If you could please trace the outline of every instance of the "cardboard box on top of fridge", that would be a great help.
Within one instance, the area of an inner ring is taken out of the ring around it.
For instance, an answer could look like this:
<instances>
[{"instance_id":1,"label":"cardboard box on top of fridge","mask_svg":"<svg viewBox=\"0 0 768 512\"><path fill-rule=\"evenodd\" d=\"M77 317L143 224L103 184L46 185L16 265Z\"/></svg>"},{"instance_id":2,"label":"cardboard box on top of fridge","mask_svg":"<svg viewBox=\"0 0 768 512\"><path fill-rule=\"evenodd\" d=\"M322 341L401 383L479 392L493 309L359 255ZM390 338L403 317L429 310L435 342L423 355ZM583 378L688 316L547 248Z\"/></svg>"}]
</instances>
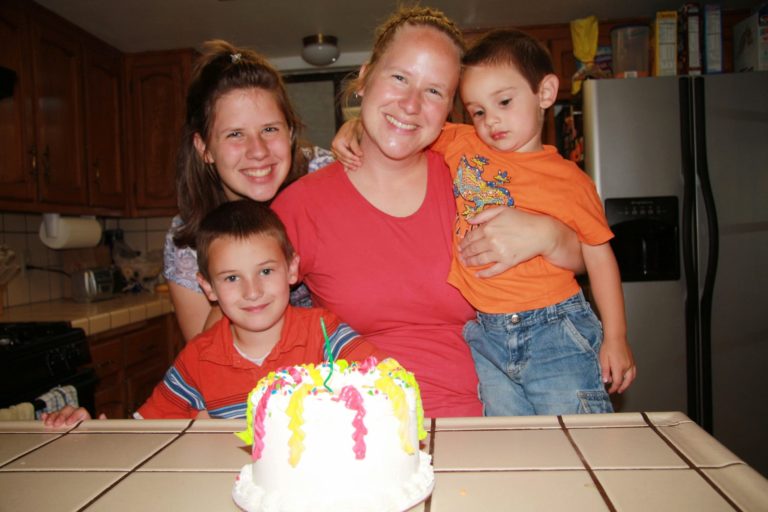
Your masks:
<instances>
[{"instance_id":1,"label":"cardboard box on top of fridge","mask_svg":"<svg viewBox=\"0 0 768 512\"><path fill-rule=\"evenodd\" d=\"M768 70L768 3L761 6L749 17L735 25L733 30L734 38L734 70L738 72L743 71L751 71Z\"/></svg>"}]
</instances>

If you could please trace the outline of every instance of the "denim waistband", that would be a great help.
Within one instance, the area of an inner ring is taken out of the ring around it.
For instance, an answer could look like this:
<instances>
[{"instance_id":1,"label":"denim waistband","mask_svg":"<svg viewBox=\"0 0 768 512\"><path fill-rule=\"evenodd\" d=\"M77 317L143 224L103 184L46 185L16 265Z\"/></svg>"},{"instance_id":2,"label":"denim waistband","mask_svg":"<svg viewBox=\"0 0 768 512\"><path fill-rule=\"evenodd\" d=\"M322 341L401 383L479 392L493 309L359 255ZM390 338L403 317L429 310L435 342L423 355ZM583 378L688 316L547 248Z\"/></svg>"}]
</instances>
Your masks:
<instances>
[{"instance_id":1,"label":"denim waistband","mask_svg":"<svg viewBox=\"0 0 768 512\"><path fill-rule=\"evenodd\" d=\"M582 311L591 308L581 289L578 293L559 303L541 308L512 313L489 313L477 312L477 319L486 326L499 325L507 325L511 324L516 327L522 326L527 323L538 323L556 320L566 313L570 313Z\"/></svg>"}]
</instances>

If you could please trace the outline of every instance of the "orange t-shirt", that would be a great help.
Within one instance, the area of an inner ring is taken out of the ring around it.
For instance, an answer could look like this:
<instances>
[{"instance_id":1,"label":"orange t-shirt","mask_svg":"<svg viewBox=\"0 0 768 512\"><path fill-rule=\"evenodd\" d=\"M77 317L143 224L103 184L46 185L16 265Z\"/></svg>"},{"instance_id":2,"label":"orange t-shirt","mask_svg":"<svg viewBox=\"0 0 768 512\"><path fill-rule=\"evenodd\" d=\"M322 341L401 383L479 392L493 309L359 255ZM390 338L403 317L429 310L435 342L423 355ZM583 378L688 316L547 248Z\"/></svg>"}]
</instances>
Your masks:
<instances>
[{"instance_id":1,"label":"orange t-shirt","mask_svg":"<svg viewBox=\"0 0 768 512\"><path fill-rule=\"evenodd\" d=\"M500 206L512 206L527 211L545 214L556 218L574 230L582 242L592 246L602 244L614 237L607 224L601 201L592 180L574 163L562 158L553 146L544 146L542 151L522 153L513 152L502 153L490 148L479 139L471 125L447 124L432 149L443 154L451 173L457 207L457 215L454 227L454 257L448 278L477 310L488 313L509 313L541 308L561 302L580 291L573 272L551 264L539 255L492 278L482 279L474 276L479 267L465 267L457 259L457 245L472 226L466 220L486 208Z\"/></svg>"}]
</instances>

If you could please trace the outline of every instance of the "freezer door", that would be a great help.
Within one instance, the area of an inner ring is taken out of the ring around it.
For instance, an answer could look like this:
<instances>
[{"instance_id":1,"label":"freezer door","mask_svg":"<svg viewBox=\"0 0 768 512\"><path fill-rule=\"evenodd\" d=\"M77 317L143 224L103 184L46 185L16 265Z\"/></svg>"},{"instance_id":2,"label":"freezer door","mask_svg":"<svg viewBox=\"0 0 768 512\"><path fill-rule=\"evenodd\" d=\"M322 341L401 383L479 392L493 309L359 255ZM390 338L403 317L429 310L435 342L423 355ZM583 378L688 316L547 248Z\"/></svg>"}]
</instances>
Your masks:
<instances>
[{"instance_id":1,"label":"freezer door","mask_svg":"<svg viewBox=\"0 0 768 512\"><path fill-rule=\"evenodd\" d=\"M674 77L661 78L585 81L583 110L585 138L585 159L587 170L595 182L602 199L671 196L678 196L678 204L682 205L682 187L678 81ZM627 316L628 338L637 361L638 377L629 390L614 399L617 411L643 411L676 410L687 412L686 355L684 306L685 286L681 279L663 281L623 282Z\"/></svg>"},{"instance_id":2,"label":"freezer door","mask_svg":"<svg viewBox=\"0 0 768 512\"><path fill-rule=\"evenodd\" d=\"M719 224L719 257L713 295L711 324L712 342L713 434L724 444L762 473L768 475L768 445L765 441L768 424L768 382L765 375L768 362L768 315L766 310L768 283L768 72L708 76L705 80L706 155ZM706 242L708 234L702 227L699 240ZM699 261L705 261L706 255L702 253Z\"/></svg>"}]
</instances>

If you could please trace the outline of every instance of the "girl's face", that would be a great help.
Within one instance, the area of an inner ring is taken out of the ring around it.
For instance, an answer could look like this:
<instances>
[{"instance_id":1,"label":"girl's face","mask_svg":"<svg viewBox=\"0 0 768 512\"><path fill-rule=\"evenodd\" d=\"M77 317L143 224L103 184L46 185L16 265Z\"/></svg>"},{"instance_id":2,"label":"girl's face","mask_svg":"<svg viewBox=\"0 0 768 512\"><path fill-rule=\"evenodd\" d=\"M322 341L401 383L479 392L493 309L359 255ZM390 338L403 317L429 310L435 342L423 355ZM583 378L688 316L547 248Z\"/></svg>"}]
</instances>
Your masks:
<instances>
[{"instance_id":1,"label":"girl's face","mask_svg":"<svg viewBox=\"0 0 768 512\"><path fill-rule=\"evenodd\" d=\"M228 200L249 199L263 202L273 199L289 172L292 163L291 134L285 118L272 93L261 88L233 90L221 96L216 102L212 113L213 119L209 141L205 142L199 134L195 134L195 147L206 163L215 164Z\"/></svg>"},{"instance_id":2,"label":"girl's face","mask_svg":"<svg viewBox=\"0 0 768 512\"><path fill-rule=\"evenodd\" d=\"M371 151L376 151L393 160L400 160L420 153L437 138L451 108L460 70L460 52L448 36L431 27L406 25L400 28L386 51L373 69L361 69L364 75L364 87L358 92L362 97L361 117L364 128L362 143L366 156Z\"/></svg>"}]
</instances>

